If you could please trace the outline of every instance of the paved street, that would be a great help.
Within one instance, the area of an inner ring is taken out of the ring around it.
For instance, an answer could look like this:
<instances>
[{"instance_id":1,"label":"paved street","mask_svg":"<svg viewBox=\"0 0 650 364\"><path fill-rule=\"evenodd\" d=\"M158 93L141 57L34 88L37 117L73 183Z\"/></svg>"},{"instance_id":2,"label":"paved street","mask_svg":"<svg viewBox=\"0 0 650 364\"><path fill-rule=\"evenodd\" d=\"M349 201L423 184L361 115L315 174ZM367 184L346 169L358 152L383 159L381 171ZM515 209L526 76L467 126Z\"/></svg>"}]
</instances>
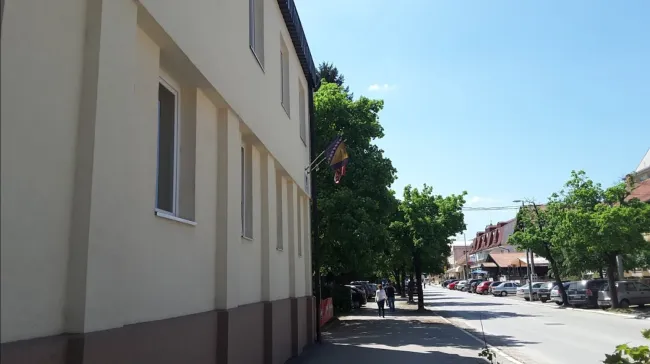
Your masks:
<instances>
[{"instance_id":1,"label":"paved street","mask_svg":"<svg viewBox=\"0 0 650 364\"><path fill-rule=\"evenodd\" d=\"M500 297L483 296L434 287L425 291L425 303L427 308L435 311L455 324L480 334L482 322L488 342L522 363L531 364L601 363L605 353L611 353L616 345L623 343L629 343L633 345L648 344L639 334L642 329L650 328L650 321L602 314L580 310L567 310L552 304L541 304Z\"/></svg>"}]
</instances>

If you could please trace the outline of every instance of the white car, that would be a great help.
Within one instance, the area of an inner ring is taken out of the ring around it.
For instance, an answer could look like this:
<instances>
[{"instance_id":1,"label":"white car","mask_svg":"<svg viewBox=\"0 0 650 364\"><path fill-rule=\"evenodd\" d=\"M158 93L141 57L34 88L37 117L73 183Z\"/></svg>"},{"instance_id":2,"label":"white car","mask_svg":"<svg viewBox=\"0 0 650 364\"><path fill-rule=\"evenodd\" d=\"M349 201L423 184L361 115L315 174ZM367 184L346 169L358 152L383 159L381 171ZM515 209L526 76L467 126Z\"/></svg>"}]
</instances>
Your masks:
<instances>
[{"instance_id":1,"label":"white car","mask_svg":"<svg viewBox=\"0 0 650 364\"><path fill-rule=\"evenodd\" d=\"M491 292L494 296L500 296L515 295L519 286L519 284L515 282L503 282L500 284L495 286L491 286L490 288Z\"/></svg>"}]
</instances>

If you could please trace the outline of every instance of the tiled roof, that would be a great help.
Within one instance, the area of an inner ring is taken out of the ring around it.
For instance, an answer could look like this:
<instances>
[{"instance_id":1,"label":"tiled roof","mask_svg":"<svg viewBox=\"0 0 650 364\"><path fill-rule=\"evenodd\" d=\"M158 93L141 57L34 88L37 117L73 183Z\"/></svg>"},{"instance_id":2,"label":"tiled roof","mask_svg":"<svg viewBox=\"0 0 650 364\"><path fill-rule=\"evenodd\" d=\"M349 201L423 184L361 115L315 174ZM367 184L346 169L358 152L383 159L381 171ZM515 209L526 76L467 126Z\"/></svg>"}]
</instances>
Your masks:
<instances>
[{"instance_id":1,"label":"tiled roof","mask_svg":"<svg viewBox=\"0 0 650 364\"><path fill-rule=\"evenodd\" d=\"M638 198L640 200L644 202L650 202L650 179L647 179L637 184L635 188L631 193L626 199L628 201L634 198Z\"/></svg>"},{"instance_id":2,"label":"tiled roof","mask_svg":"<svg viewBox=\"0 0 650 364\"><path fill-rule=\"evenodd\" d=\"M471 245L470 253L474 253L480 251L493 248L501 245L506 242L504 240L503 242L505 226L511 223L515 223L515 218L504 222L500 222L496 225L490 225L482 232L478 232L476 237Z\"/></svg>"}]
</instances>

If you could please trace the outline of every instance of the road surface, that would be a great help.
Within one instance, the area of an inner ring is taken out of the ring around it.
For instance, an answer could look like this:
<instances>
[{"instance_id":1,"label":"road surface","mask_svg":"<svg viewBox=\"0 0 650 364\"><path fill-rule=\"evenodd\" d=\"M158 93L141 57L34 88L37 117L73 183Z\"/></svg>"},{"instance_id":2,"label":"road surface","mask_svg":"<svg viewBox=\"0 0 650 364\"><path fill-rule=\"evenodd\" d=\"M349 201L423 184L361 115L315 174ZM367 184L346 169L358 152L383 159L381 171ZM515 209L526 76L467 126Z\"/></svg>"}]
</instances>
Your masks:
<instances>
[{"instance_id":1,"label":"road surface","mask_svg":"<svg viewBox=\"0 0 650 364\"><path fill-rule=\"evenodd\" d=\"M509 298L477 295L464 292L452 291L437 286L425 289L425 304L427 308L435 311L455 324L481 336L481 324L489 343L520 362L528 364L590 364L601 363L606 353L611 354L617 344L646 345L650 343L641 336L640 330L650 328L650 321L578 310L569 310L561 308L552 303L530 303Z\"/></svg>"}]
</instances>

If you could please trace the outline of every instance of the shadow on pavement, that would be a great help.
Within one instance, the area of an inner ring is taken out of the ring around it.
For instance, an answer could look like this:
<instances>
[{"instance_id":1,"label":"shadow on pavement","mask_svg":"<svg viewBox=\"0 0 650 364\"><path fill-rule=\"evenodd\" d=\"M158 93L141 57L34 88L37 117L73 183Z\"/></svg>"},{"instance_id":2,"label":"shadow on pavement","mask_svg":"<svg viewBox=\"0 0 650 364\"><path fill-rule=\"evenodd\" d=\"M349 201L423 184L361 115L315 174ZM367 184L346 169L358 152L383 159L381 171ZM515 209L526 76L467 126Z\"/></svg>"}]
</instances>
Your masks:
<instances>
[{"instance_id":1,"label":"shadow on pavement","mask_svg":"<svg viewBox=\"0 0 650 364\"><path fill-rule=\"evenodd\" d=\"M440 352L430 353L424 353L375 348L344 345L337 345L329 343L319 345L315 345L305 351L301 356L288 361L286 364L309 364L354 363L393 364L397 363L420 364L473 364L486 363L477 357L462 356L457 354Z\"/></svg>"},{"instance_id":2,"label":"shadow on pavement","mask_svg":"<svg viewBox=\"0 0 650 364\"><path fill-rule=\"evenodd\" d=\"M456 301L446 301L437 299L433 302L425 302L425 307L446 306L508 306L513 304L506 303L502 303L480 302ZM440 300L441 302L437 302Z\"/></svg>"},{"instance_id":3,"label":"shadow on pavement","mask_svg":"<svg viewBox=\"0 0 650 364\"><path fill-rule=\"evenodd\" d=\"M505 318L535 317L539 317L535 315L522 314L514 312L502 312L486 311L482 311L462 310L454 309L452 310L435 310L436 313L446 318L460 318L466 320L485 320Z\"/></svg>"},{"instance_id":4,"label":"shadow on pavement","mask_svg":"<svg viewBox=\"0 0 650 364\"><path fill-rule=\"evenodd\" d=\"M399 317L391 317L371 319L357 316L350 316L329 327L323 334L324 345L315 345L298 358L287 363L294 364L337 363L349 363L366 362L377 364L401 362L410 364L429 363L454 363L461 364L486 363L477 356L483 346L480 342L433 314L421 313L419 317L410 319L403 314L417 315L416 311L411 313L402 311ZM505 336L486 335L486 340L493 345L516 347L533 343L520 341L513 337ZM482 333L475 333L477 337L482 337ZM364 317L367 313L360 312Z\"/></svg>"}]
</instances>

